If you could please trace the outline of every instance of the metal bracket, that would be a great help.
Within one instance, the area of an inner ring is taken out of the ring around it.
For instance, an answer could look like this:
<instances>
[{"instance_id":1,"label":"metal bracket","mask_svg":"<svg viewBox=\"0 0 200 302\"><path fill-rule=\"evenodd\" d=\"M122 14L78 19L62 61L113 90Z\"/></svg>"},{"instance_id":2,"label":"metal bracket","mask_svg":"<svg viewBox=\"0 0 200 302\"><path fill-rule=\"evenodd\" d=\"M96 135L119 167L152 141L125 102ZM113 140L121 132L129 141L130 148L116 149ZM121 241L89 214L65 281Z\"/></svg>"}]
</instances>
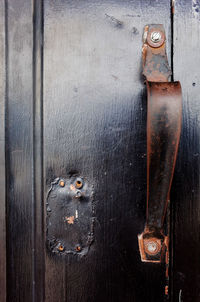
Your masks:
<instances>
[{"instance_id":1,"label":"metal bracket","mask_svg":"<svg viewBox=\"0 0 200 302\"><path fill-rule=\"evenodd\" d=\"M158 263L162 261L164 255L168 254L168 249L169 235L164 234L164 223L174 171L176 160L181 129L182 106L181 87L179 82L168 82L168 79L171 74L166 55L165 31L162 25L147 25L144 30L143 59L143 73L146 78L147 90L147 184L147 202L146 225L143 233L138 236L139 246L141 258L142 262L151 262Z\"/></svg>"},{"instance_id":2,"label":"metal bracket","mask_svg":"<svg viewBox=\"0 0 200 302\"><path fill-rule=\"evenodd\" d=\"M143 50L142 48L143 55L143 75L145 76L147 81L156 82L167 82L169 77L172 73L168 63L166 52L166 38L165 33L163 25L149 25L145 26L143 38Z\"/></svg>"}]
</instances>

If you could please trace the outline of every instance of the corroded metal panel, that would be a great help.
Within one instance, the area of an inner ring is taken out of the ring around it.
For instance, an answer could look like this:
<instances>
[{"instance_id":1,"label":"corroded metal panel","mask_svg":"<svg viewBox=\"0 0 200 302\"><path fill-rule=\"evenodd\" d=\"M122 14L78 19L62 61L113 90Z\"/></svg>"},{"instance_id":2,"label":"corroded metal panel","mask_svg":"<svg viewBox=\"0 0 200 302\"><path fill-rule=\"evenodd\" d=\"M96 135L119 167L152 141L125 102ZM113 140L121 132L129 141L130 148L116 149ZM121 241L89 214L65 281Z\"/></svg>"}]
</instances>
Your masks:
<instances>
[{"instance_id":1,"label":"corroded metal panel","mask_svg":"<svg viewBox=\"0 0 200 302\"><path fill-rule=\"evenodd\" d=\"M50 252L60 255L75 254L85 255L88 251L90 246L94 239L94 211L92 199L92 189L87 181L79 177L71 177L67 179L58 178L54 180L48 193L46 206L47 214L47 246Z\"/></svg>"}]
</instances>

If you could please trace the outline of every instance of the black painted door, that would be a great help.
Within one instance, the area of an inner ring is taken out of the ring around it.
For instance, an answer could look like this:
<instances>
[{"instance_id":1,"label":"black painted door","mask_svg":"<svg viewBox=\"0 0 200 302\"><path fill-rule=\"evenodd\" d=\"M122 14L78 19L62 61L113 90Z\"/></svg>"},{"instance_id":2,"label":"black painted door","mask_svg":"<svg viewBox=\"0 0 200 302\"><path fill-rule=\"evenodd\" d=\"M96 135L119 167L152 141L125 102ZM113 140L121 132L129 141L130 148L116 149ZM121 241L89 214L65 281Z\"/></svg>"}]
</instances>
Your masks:
<instances>
[{"instance_id":1,"label":"black painted door","mask_svg":"<svg viewBox=\"0 0 200 302\"><path fill-rule=\"evenodd\" d=\"M0 187L1 191L0 212L0 302L32 302L77 302L120 301L143 302L170 301L177 302L200 301L200 268L199 255L200 251L199 152L200 77L199 66L200 5L198 1L142 0L7 0L0 2L0 59L1 63L0 80L1 123L0 132L1 145L0 152ZM166 32L168 57L173 73L173 78L181 82L183 90L183 123L180 147L171 194L171 245L169 295L165 290L168 283L165 276L165 264L141 263L137 236L144 229L146 205L146 91L142 75L142 35L145 24L163 24Z\"/></svg>"}]
</instances>

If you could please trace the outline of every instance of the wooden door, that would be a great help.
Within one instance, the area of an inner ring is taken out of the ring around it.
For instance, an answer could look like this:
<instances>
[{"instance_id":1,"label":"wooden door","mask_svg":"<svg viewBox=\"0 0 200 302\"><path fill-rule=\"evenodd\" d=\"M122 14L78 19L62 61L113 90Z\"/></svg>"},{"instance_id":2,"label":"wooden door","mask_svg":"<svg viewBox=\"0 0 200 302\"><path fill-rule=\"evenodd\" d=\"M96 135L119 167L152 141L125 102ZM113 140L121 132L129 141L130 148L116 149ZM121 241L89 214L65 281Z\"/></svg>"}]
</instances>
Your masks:
<instances>
[{"instance_id":1,"label":"wooden door","mask_svg":"<svg viewBox=\"0 0 200 302\"><path fill-rule=\"evenodd\" d=\"M200 290L199 280L200 272L199 256L200 250L199 207L199 116L200 112L199 97L199 53L200 7L197 0L185 1L117 0L34 0L1 0L0 5L0 58L1 62L0 83L1 116L0 183L1 192L0 213L0 302L64 302L133 301L137 302L188 301L199 302ZM171 224L170 281L165 278L165 264L142 263L140 257L137 236L144 229L146 204L146 90L142 73L142 35L145 24L163 24L166 32L168 57L173 73L173 78L181 82L183 90L183 123L180 147L171 194ZM69 206L75 214L68 217L62 216L62 200L69 197L68 185L73 185L77 179L84 183L83 201L79 203L75 197ZM48 236L58 241L49 245ZM75 229L74 218L81 221ZM61 223L66 226L60 232ZM58 228L50 228L55 222ZM57 238L58 233L66 238ZM169 294L165 289L169 284ZM49 204L51 213L47 213ZM63 241L67 246L62 247Z\"/></svg>"}]
</instances>

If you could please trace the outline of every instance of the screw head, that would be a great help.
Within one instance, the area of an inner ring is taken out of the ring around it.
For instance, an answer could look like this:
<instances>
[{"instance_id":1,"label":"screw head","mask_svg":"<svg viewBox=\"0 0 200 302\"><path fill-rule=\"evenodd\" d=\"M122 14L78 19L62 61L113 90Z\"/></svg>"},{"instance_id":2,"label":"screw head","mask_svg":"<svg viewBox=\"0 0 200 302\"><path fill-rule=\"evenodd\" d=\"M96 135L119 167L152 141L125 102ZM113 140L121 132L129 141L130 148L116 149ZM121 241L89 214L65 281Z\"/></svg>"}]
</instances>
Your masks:
<instances>
[{"instance_id":1,"label":"screw head","mask_svg":"<svg viewBox=\"0 0 200 302\"><path fill-rule=\"evenodd\" d=\"M160 42L161 38L161 36L160 32L155 31L151 33L151 40L153 43L157 43Z\"/></svg>"},{"instance_id":2,"label":"screw head","mask_svg":"<svg viewBox=\"0 0 200 302\"><path fill-rule=\"evenodd\" d=\"M145 252L149 255L155 256L156 255L161 251L162 245L161 241L158 239L154 238L150 238L148 239L144 239L144 244Z\"/></svg>"}]
</instances>

